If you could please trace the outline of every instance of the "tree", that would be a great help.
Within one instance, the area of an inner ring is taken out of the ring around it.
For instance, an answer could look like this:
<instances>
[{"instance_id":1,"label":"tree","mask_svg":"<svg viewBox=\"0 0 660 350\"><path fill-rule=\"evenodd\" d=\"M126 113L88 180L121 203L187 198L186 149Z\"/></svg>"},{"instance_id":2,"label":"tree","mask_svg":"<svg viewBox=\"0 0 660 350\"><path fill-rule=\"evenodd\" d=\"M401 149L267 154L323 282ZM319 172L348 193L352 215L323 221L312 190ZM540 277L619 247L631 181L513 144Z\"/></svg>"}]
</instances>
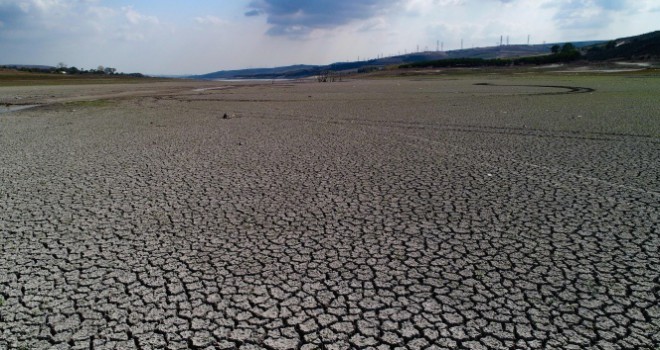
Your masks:
<instances>
[{"instance_id":1,"label":"tree","mask_svg":"<svg viewBox=\"0 0 660 350\"><path fill-rule=\"evenodd\" d=\"M561 53L569 54L574 52L577 51L576 47L571 43L567 43L563 45L561 49Z\"/></svg>"},{"instance_id":2,"label":"tree","mask_svg":"<svg viewBox=\"0 0 660 350\"><path fill-rule=\"evenodd\" d=\"M104 69L104 73L107 74L111 75L115 73L116 71L116 69L115 68L107 67Z\"/></svg>"},{"instance_id":3,"label":"tree","mask_svg":"<svg viewBox=\"0 0 660 350\"><path fill-rule=\"evenodd\" d=\"M551 47L551 51L554 55L555 54L559 53L561 47L558 45L556 44Z\"/></svg>"},{"instance_id":4,"label":"tree","mask_svg":"<svg viewBox=\"0 0 660 350\"><path fill-rule=\"evenodd\" d=\"M97 67L97 71L100 72L104 72L105 68L104 66L100 65Z\"/></svg>"},{"instance_id":5,"label":"tree","mask_svg":"<svg viewBox=\"0 0 660 350\"><path fill-rule=\"evenodd\" d=\"M64 62L60 62L57 64L57 68L60 69L66 69L67 67L67 66Z\"/></svg>"}]
</instances>

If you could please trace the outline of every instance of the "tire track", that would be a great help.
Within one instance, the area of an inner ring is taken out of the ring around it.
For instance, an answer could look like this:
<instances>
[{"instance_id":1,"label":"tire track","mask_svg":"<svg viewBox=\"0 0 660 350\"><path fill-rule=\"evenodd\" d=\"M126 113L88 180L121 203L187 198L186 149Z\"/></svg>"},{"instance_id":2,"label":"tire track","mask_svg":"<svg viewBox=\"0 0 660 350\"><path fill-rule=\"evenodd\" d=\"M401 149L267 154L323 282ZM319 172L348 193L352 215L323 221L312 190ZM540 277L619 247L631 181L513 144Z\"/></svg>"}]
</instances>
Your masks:
<instances>
[{"instance_id":1,"label":"tire track","mask_svg":"<svg viewBox=\"0 0 660 350\"><path fill-rule=\"evenodd\" d=\"M481 83L475 83L474 86L483 86L506 87L532 87L553 88L566 89L567 91L554 92L538 93L531 93L528 95L560 95L571 94L590 93L596 91L596 90L592 88L582 87L569 86L555 85L537 85L515 84L503 84Z\"/></svg>"}]
</instances>

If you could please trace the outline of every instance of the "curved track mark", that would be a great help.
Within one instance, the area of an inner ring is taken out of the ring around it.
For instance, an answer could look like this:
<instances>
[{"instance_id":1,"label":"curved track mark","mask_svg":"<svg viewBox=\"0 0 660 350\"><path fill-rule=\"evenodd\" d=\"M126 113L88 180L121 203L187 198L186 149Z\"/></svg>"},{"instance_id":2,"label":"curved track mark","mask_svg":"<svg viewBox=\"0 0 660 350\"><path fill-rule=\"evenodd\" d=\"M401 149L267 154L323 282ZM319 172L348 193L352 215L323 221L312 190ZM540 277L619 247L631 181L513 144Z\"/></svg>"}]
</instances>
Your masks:
<instances>
[{"instance_id":1,"label":"curved track mark","mask_svg":"<svg viewBox=\"0 0 660 350\"><path fill-rule=\"evenodd\" d=\"M558 95L569 94L590 93L596 90L592 88L582 87L567 86L547 85L503 85L488 83L477 83L473 85L482 86L496 86L505 87L509 86L514 87L533 87L556 88L567 89L567 91L555 92L537 93L533 93L530 95Z\"/></svg>"}]
</instances>

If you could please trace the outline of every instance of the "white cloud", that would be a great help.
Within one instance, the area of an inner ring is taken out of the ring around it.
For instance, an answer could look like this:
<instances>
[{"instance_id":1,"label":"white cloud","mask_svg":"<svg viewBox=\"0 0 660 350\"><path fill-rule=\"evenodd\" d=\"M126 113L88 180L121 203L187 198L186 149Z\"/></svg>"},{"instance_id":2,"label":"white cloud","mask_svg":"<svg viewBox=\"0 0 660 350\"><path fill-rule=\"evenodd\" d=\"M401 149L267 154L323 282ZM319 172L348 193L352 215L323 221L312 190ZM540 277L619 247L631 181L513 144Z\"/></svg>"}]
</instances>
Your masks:
<instances>
[{"instance_id":1,"label":"white cloud","mask_svg":"<svg viewBox=\"0 0 660 350\"><path fill-rule=\"evenodd\" d=\"M134 10L133 6L126 6L121 8L121 9L129 23L133 24L137 24L146 23L151 24L158 25L160 22L157 17L153 16L144 15L135 10Z\"/></svg>"},{"instance_id":2,"label":"white cloud","mask_svg":"<svg viewBox=\"0 0 660 350\"><path fill-rule=\"evenodd\" d=\"M197 23L203 25L210 25L219 26L227 24L227 21L221 19L215 16L210 15L206 15L206 16L195 17L194 20Z\"/></svg>"},{"instance_id":3,"label":"white cloud","mask_svg":"<svg viewBox=\"0 0 660 350\"><path fill-rule=\"evenodd\" d=\"M57 10L68 7L68 2L60 0L32 0L28 2L30 2L33 7L40 11L45 12L50 12L54 10Z\"/></svg>"},{"instance_id":4,"label":"white cloud","mask_svg":"<svg viewBox=\"0 0 660 350\"><path fill-rule=\"evenodd\" d=\"M388 20L384 17L377 17L365 21L357 27L357 31L364 32L381 31L390 29L390 24Z\"/></svg>"},{"instance_id":5,"label":"white cloud","mask_svg":"<svg viewBox=\"0 0 660 350\"><path fill-rule=\"evenodd\" d=\"M97 19L106 20L113 17L117 15L117 11L109 7L99 6L90 6L87 10L87 14L96 18Z\"/></svg>"},{"instance_id":6,"label":"white cloud","mask_svg":"<svg viewBox=\"0 0 660 350\"><path fill-rule=\"evenodd\" d=\"M406 11L410 13L420 15L427 14L431 12L434 12L440 8L454 7L466 5L466 0L406 0L403 4Z\"/></svg>"}]
</instances>

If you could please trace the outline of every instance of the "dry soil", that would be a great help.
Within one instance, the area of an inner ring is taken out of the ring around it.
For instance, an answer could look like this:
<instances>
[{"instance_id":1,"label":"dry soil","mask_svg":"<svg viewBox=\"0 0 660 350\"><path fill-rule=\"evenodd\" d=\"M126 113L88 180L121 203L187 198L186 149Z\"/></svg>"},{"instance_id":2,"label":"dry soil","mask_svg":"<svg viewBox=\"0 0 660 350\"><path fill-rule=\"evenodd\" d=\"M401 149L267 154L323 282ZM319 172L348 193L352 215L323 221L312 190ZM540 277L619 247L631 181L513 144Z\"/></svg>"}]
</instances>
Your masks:
<instances>
[{"instance_id":1,"label":"dry soil","mask_svg":"<svg viewBox=\"0 0 660 350\"><path fill-rule=\"evenodd\" d=\"M138 84L0 87L0 103L11 105L39 104L43 106L0 114L0 349L621 349L657 349L660 342L660 79L650 76L470 75L437 77L354 80L324 84L312 82L169 82Z\"/></svg>"}]
</instances>

